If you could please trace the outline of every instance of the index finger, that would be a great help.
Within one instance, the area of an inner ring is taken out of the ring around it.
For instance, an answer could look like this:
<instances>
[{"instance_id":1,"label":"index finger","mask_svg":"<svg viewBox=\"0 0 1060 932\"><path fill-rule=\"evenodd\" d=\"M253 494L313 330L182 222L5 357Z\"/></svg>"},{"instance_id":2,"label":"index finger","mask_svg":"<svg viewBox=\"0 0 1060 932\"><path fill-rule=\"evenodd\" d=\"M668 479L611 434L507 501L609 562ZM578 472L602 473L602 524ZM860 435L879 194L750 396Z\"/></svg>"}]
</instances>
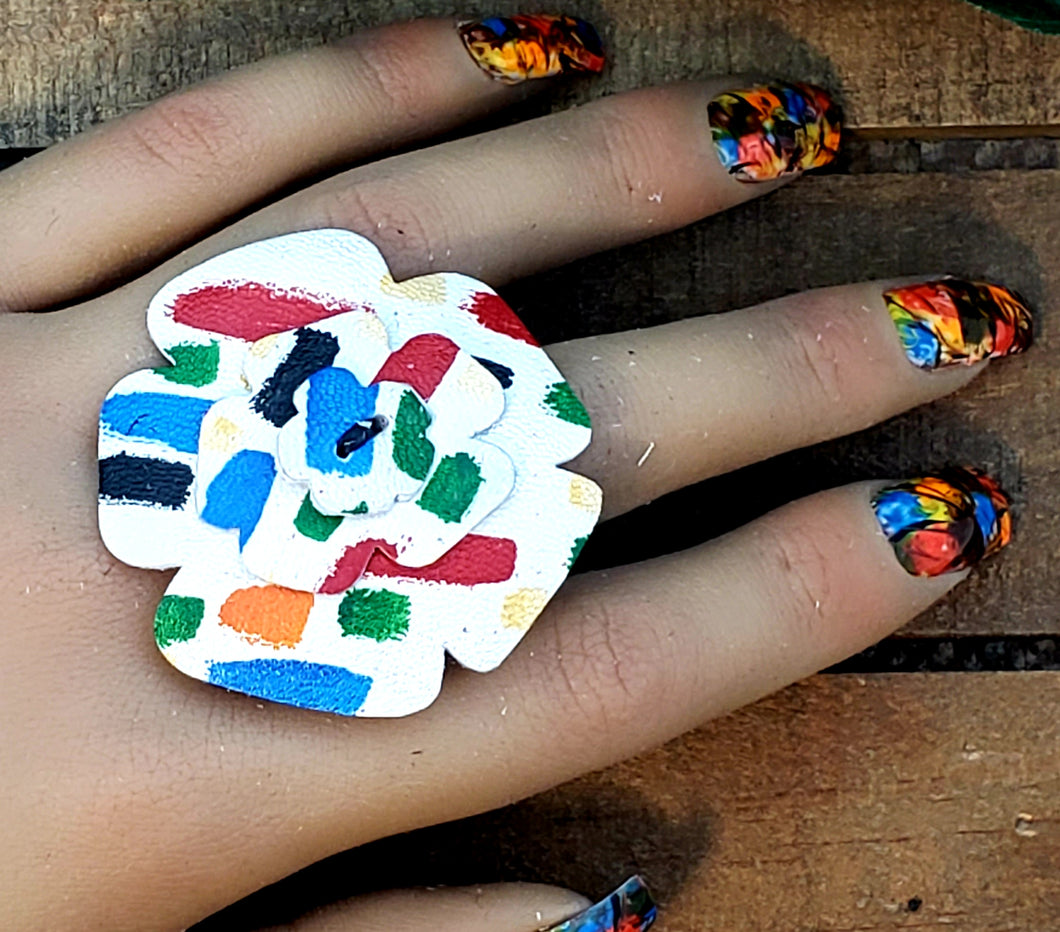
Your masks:
<instances>
[{"instance_id":1,"label":"index finger","mask_svg":"<svg viewBox=\"0 0 1060 932\"><path fill-rule=\"evenodd\" d=\"M518 16L460 23L449 19L416 20L363 31L335 44L257 63L162 99L144 109L67 140L9 170L0 180L0 309L33 309L70 299L134 271L293 181L448 130L518 100L521 81L575 71L599 71L604 65L599 37L589 23L568 16Z\"/></svg>"}]
</instances>

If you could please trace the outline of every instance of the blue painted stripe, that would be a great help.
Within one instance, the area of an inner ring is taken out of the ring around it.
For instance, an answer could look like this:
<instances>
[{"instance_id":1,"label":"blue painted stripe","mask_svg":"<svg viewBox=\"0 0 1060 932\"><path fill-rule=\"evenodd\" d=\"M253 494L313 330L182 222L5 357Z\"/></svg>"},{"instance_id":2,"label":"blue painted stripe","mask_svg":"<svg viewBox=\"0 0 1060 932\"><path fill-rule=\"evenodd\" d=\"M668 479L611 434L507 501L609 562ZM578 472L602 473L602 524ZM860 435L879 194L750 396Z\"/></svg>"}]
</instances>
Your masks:
<instances>
[{"instance_id":1,"label":"blue painted stripe","mask_svg":"<svg viewBox=\"0 0 1060 932\"><path fill-rule=\"evenodd\" d=\"M105 401L100 412L100 425L127 436L161 441L180 451L193 453L198 451L201 422L214 401L170 394L142 392L108 397Z\"/></svg>"},{"instance_id":2,"label":"blue painted stripe","mask_svg":"<svg viewBox=\"0 0 1060 932\"><path fill-rule=\"evenodd\" d=\"M213 662L209 667L209 683L264 699L304 708L353 716L363 704L372 684L371 677L354 673L341 667L296 660L260 659L248 661Z\"/></svg>"},{"instance_id":3,"label":"blue painted stripe","mask_svg":"<svg viewBox=\"0 0 1060 932\"><path fill-rule=\"evenodd\" d=\"M355 477L366 475L371 471L373 459L373 444L366 444L343 458L338 455L337 443L352 424L375 417L379 389L377 385L362 386L352 372L341 368L327 367L309 377L306 437L306 459L309 466L325 474L337 474Z\"/></svg>"},{"instance_id":4,"label":"blue painted stripe","mask_svg":"<svg viewBox=\"0 0 1060 932\"><path fill-rule=\"evenodd\" d=\"M209 524L225 529L239 528L240 550L244 547L259 521L272 487L276 474L275 461L269 453L253 450L243 450L231 458L212 481L206 491L206 504L201 513L201 518Z\"/></svg>"}]
</instances>

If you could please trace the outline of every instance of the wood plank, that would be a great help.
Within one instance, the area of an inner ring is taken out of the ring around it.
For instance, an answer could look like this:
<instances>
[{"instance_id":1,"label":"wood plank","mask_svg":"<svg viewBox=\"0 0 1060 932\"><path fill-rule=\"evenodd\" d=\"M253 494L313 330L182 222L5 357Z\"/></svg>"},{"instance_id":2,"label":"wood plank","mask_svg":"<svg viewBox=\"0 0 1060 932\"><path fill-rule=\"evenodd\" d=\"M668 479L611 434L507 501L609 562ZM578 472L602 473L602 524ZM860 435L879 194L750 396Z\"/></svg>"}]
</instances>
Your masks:
<instances>
[{"instance_id":1,"label":"wood plank","mask_svg":"<svg viewBox=\"0 0 1060 932\"><path fill-rule=\"evenodd\" d=\"M851 437L790 454L672 495L613 523L610 532L592 537L579 562L580 569L631 561L699 543L799 495L856 479L905 476L952 463L978 464L997 473L1016 497L1019 516L1014 546L905 632L918 635L1060 633L1060 485L1055 481L1060 454L1060 339L1053 324L1060 312L1060 239L1056 234L1056 204L1060 202L1060 171L826 176L806 179L769 197L662 238L582 261L509 288L504 293L539 337L548 342L580 335L637 327L746 305L807 288L893 275L966 274L1005 282L1023 292L1039 310L1042 321L1037 344L1025 357L1000 361L966 391Z\"/></svg>"},{"instance_id":2,"label":"wood plank","mask_svg":"<svg viewBox=\"0 0 1060 932\"><path fill-rule=\"evenodd\" d=\"M569 7L596 20L609 44L614 65L605 79L583 85L568 98L577 100L643 84L714 73L760 71L824 82L843 95L851 126L915 128L925 126L1033 127L1060 123L1060 37L1038 36L956 0L733 0L598 0ZM416 15L450 15L466 8L449 0L327 0L297 5L275 0L109 0L79 4L58 0L0 0L0 145L18 148L44 145L95 122L138 107L168 91L265 55L310 46L364 26ZM519 9L516 0L487 5L490 13Z\"/></svg>"},{"instance_id":3,"label":"wood plank","mask_svg":"<svg viewBox=\"0 0 1060 932\"><path fill-rule=\"evenodd\" d=\"M1057 928L1060 900L1060 673L817 677L631 761L492 814L382 842L322 863L204 924L196 932L251 930L257 916L274 922L311 904L390 884L474 883L519 879L559 883L600 896L630 871L643 872L663 903L659 932L882 932L897 929L945 928L960 932L1043 932Z\"/></svg>"}]
</instances>

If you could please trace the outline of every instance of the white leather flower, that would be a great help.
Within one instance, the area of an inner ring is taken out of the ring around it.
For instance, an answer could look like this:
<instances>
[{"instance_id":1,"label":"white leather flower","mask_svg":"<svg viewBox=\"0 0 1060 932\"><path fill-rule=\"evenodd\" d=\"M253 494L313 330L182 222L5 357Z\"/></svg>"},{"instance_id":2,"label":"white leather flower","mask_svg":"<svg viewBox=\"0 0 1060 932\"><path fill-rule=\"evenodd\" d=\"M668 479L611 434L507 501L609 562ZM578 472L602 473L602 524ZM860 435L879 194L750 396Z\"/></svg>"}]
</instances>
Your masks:
<instances>
[{"instance_id":1,"label":"white leather flower","mask_svg":"<svg viewBox=\"0 0 1060 932\"><path fill-rule=\"evenodd\" d=\"M177 277L148 306L149 332L174 366L133 373L108 394L100 418L100 529L107 547L125 563L152 568L180 567L156 613L155 638L172 665L199 679L275 701L351 715L404 715L427 706L438 693L446 651L474 670L491 670L507 656L557 589L598 517L601 493L591 481L557 467L588 445L589 417L557 370L508 307L483 284L461 275L441 273L395 284L374 244L350 232L327 230L293 234L235 249Z\"/></svg>"}]
</instances>

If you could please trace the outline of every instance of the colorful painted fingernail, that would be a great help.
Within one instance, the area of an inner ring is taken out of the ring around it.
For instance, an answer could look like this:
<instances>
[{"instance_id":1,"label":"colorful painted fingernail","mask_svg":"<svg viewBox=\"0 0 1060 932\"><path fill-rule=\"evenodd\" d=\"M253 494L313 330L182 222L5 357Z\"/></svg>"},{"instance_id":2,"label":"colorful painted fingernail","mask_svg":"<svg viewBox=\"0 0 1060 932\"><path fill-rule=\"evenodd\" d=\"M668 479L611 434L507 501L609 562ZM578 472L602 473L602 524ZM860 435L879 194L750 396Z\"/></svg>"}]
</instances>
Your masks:
<instances>
[{"instance_id":1,"label":"colorful painted fingernail","mask_svg":"<svg viewBox=\"0 0 1060 932\"><path fill-rule=\"evenodd\" d=\"M517 14L510 17L491 17L478 21L461 23L458 27L462 40L476 64L494 78L509 84L571 72L600 72L604 65L603 47L599 34L590 23L570 16L547 14Z\"/></svg>"},{"instance_id":2,"label":"colorful painted fingernail","mask_svg":"<svg viewBox=\"0 0 1060 932\"><path fill-rule=\"evenodd\" d=\"M707 107L713 141L720 160L729 173L744 182L761 182L792 175L829 164L838 154L841 136L841 115L838 107L825 90L810 84L778 82L749 89L726 92L714 98Z\"/></svg>"},{"instance_id":3,"label":"colorful painted fingernail","mask_svg":"<svg viewBox=\"0 0 1060 932\"><path fill-rule=\"evenodd\" d=\"M976 469L954 468L941 471L935 475L906 481L881 489L872 497L872 505L881 527L902 566L911 574L917 576L934 576L965 569L1005 547L1011 540L1012 528L1009 498L994 479Z\"/></svg>"},{"instance_id":4,"label":"colorful painted fingernail","mask_svg":"<svg viewBox=\"0 0 1060 932\"><path fill-rule=\"evenodd\" d=\"M578 915L558 925L551 927L547 932L644 932L652 926L656 917L656 905L642 878L635 875L606 898Z\"/></svg>"},{"instance_id":5,"label":"colorful painted fingernail","mask_svg":"<svg viewBox=\"0 0 1060 932\"><path fill-rule=\"evenodd\" d=\"M920 368L931 369L954 364L971 364L983 360L1022 353L1031 345L1033 337L1033 314L1025 300L1015 292L998 285L954 279L946 279L890 290L883 295L889 312L898 330L903 347L910 361Z\"/></svg>"}]
</instances>

